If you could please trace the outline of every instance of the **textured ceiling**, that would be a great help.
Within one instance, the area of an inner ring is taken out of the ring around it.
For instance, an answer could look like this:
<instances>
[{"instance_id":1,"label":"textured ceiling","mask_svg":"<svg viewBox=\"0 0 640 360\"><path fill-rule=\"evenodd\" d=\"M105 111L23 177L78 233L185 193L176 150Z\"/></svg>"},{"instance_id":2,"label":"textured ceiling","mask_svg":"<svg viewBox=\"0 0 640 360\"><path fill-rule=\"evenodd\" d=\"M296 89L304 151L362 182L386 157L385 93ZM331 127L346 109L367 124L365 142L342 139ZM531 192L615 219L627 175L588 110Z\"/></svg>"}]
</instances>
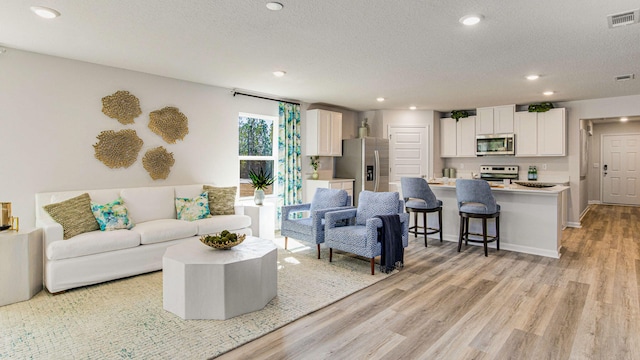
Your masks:
<instances>
[{"instance_id":1,"label":"textured ceiling","mask_svg":"<svg viewBox=\"0 0 640 360\"><path fill-rule=\"evenodd\" d=\"M396 1L362 0L281 0L285 8L277 12L266 10L266 1L252 0L42 0L35 4L22 0L1 0L0 5L0 45L14 48L223 87L240 89L312 103L321 102L358 110L419 108L445 111L514 103L522 105L542 101L563 101L640 94L640 24L608 29L606 15L640 8L638 1L622 0L522 0ZM53 20L42 20L29 11L29 4L56 8L63 16ZM468 13L482 13L486 19L475 27L464 27L457 20ZM635 73L636 80L615 83L614 76ZM527 81L524 76L531 73L542 74L536 82ZM272 71L281 69L288 73L284 78L274 78ZM557 93L549 98L540 93L551 89ZM388 99L383 104L374 101L379 95Z\"/></svg>"}]
</instances>

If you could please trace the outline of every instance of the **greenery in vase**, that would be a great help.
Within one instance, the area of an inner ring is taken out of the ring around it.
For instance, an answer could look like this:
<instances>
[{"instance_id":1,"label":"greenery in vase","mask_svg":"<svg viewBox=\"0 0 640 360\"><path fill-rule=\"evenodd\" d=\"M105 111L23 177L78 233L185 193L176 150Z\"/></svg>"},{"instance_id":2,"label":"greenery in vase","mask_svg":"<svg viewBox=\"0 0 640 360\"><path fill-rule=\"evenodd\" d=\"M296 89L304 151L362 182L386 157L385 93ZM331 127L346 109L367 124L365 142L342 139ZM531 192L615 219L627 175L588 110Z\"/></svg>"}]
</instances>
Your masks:
<instances>
[{"instance_id":1,"label":"greenery in vase","mask_svg":"<svg viewBox=\"0 0 640 360\"><path fill-rule=\"evenodd\" d=\"M317 171L319 164L319 156L312 156L310 157L311 165L313 168L315 173Z\"/></svg>"},{"instance_id":2,"label":"greenery in vase","mask_svg":"<svg viewBox=\"0 0 640 360\"><path fill-rule=\"evenodd\" d=\"M538 104L533 104L529 105L528 110L528 112L546 112L554 108L553 104L550 102L542 102Z\"/></svg>"},{"instance_id":3,"label":"greenery in vase","mask_svg":"<svg viewBox=\"0 0 640 360\"><path fill-rule=\"evenodd\" d=\"M469 116L468 112L465 110L454 110L450 113L452 113L451 117L454 118L457 122L459 119L460 118L465 118Z\"/></svg>"},{"instance_id":4,"label":"greenery in vase","mask_svg":"<svg viewBox=\"0 0 640 360\"><path fill-rule=\"evenodd\" d=\"M266 188L274 183L274 179L269 172L265 172L262 166L257 173L252 170L249 171L249 176L252 183L252 187L258 190L265 190Z\"/></svg>"}]
</instances>

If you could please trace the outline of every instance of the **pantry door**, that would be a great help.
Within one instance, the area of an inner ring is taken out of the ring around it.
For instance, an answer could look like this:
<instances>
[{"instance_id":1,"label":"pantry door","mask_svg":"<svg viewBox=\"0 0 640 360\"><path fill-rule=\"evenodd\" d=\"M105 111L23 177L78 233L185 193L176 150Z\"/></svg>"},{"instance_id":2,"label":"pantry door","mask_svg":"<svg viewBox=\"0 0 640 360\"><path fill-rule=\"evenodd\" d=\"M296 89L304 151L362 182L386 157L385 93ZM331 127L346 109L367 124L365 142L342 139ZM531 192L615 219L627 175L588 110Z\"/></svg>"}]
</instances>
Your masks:
<instances>
[{"instance_id":1,"label":"pantry door","mask_svg":"<svg viewBox=\"0 0 640 360\"><path fill-rule=\"evenodd\" d=\"M428 174L428 146L429 126L410 126L390 125L388 129L389 139L390 177L390 183L396 183L399 188L400 177L418 177L427 178Z\"/></svg>"},{"instance_id":2,"label":"pantry door","mask_svg":"<svg viewBox=\"0 0 640 360\"><path fill-rule=\"evenodd\" d=\"M640 205L640 134L625 134L623 135L602 135L602 165L601 169L602 181L602 202L612 204Z\"/></svg>"}]
</instances>

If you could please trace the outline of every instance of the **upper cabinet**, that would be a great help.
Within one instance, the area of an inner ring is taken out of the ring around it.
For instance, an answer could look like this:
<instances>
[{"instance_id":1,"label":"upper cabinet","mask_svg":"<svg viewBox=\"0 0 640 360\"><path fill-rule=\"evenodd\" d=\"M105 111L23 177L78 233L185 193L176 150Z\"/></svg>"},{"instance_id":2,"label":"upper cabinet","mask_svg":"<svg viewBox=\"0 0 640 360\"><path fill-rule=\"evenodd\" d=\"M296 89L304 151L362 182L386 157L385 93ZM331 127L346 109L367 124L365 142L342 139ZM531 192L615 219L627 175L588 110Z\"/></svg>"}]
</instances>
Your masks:
<instances>
[{"instance_id":1,"label":"upper cabinet","mask_svg":"<svg viewBox=\"0 0 640 360\"><path fill-rule=\"evenodd\" d=\"M342 156L342 113L319 109L306 111L306 127L305 144L307 156Z\"/></svg>"},{"instance_id":2,"label":"upper cabinet","mask_svg":"<svg viewBox=\"0 0 640 360\"><path fill-rule=\"evenodd\" d=\"M440 127L441 157L476 157L475 152L475 141L476 119L475 115L465 118L461 118L457 121L452 118L444 118L440 119Z\"/></svg>"},{"instance_id":3,"label":"upper cabinet","mask_svg":"<svg viewBox=\"0 0 640 360\"><path fill-rule=\"evenodd\" d=\"M556 108L543 113L518 112L516 113L514 125L516 152L516 156L566 156L566 112L564 108Z\"/></svg>"},{"instance_id":4,"label":"upper cabinet","mask_svg":"<svg viewBox=\"0 0 640 360\"><path fill-rule=\"evenodd\" d=\"M477 108L476 117L476 128L475 130L477 135L501 134L506 133L514 133L514 123L515 105L506 105L502 106L492 107Z\"/></svg>"}]
</instances>

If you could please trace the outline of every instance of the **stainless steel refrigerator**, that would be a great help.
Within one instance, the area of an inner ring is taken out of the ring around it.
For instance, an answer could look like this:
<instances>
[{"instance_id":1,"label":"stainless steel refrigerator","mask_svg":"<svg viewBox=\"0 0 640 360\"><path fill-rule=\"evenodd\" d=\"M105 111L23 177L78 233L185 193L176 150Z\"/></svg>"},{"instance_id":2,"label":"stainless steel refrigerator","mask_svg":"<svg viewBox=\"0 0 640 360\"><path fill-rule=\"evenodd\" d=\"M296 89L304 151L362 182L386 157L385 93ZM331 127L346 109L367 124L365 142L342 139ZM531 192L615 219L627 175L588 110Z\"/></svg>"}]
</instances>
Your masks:
<instances>
[{"instance_id":1,"label":"stainless steel refrigerator","mask_svg":"<svg viewBox=\"0 0 640 360\"><path fill-rule=\"evenodd\" d=\"M386 139L368 137L364 138L352 139L343 140L342 157L335 157L335 178L351 178L355 179L354 192L354 205L357 205L359 193L364 190L381 192L385 192L389 191L389 141Z\"/></svg>"}]
</instances>

